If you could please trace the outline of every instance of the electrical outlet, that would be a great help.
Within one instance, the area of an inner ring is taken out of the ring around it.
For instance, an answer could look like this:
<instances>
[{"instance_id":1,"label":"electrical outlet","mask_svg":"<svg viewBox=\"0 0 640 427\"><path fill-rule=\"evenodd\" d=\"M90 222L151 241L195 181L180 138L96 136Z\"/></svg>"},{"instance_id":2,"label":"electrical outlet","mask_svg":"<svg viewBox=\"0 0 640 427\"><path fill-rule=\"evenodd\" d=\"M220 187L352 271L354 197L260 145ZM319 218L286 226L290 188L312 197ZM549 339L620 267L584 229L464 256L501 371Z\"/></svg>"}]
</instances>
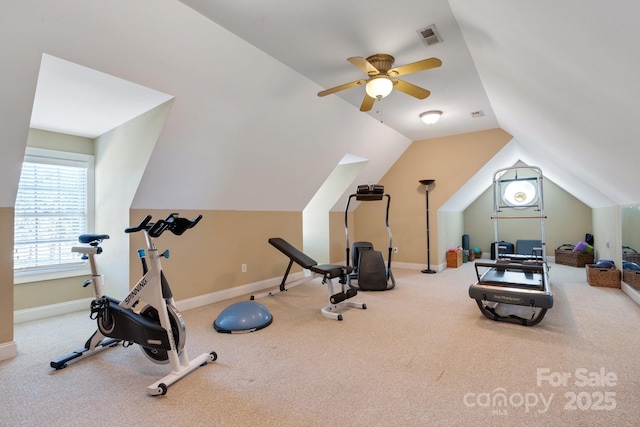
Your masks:
<instances>
[{"instance_id":1,"label":"electrical outlet","mask_svg":"<svg viewBox=\"0 0 640 427\"><path fill-rule=\"evenodd\" d=\"M399 252L398 247L394 247L393 249L393 253L397 254Z\"/></svg>"},{"instance_id":2,"label":"electrical outlet","mask_svg":"<svg viewBox=\"0 0 640 427\"><path fill-rule=\"evenodd\" d=\"M247 271L247 264L242 264L241 267L241 271L242 273L246 273Z\"/></svg>"}]
</instances>

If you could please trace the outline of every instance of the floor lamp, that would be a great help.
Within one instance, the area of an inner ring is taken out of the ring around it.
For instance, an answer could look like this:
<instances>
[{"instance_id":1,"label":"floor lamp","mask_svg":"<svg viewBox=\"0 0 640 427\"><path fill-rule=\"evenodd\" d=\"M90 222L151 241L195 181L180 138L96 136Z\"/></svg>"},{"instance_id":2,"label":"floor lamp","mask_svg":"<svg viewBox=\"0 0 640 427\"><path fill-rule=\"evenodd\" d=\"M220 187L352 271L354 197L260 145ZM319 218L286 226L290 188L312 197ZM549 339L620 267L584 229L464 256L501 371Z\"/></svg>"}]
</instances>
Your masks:
<instances>
[{"instance_id":1,"label":"floor lamp","mask_svg":"<svg viewBox=\"0 0 640 427\"><path fill-rule=\"evenodd\" d=\"M428 179L418 181L425 186L426 196L426 220L427 242L427 249L428 265L427 269L423 270L422 269L422 273L433 274L437 272L430 268L430 238L429 215L429 186L435 182L435 180L429 179Z\"/></svg>"}]
</instances>

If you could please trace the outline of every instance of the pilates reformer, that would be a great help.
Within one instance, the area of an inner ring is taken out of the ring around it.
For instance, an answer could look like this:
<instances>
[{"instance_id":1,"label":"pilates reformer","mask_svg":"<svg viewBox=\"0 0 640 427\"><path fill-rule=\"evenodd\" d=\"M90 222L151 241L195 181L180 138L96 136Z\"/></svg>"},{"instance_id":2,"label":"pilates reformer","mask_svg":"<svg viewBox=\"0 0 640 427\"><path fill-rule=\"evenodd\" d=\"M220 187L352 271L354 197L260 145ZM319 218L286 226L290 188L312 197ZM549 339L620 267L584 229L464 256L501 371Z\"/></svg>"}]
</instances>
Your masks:
<instances>
[{"instance_id":1,"label":"pilates reformer","mask_svg":"<svg viewBox=\"0 0 640 427\"><path fill-rule=\"evenodd\" d=\"M342 314L335 311L348 307L367 309L366 304L351 301L349 300L357 294L357 290L348 286L348 275L352 272L352 268L348 266L325 264L319 264L310 257L299 250L283 239L277 237L268 239L269 243L289 258L289 262L284 275L278 288L270 291L255 295L252 295L250 299L253 300L283 292L318 277L322 277L322 283L328 285L328 304L321 309L322 315L329 318L340 321L343 320ZM287 279L294 262L306 270L310 271L312 274L286 284ZM340 285L340 289L337 293L334 288L333 279L337 278Z\"/></svg>"},{"instance_id":2,"label":"pilates reformer","mask_svg":"<svg viewBox=\"0 0 640 427\"><path fill-rule=\"evenodd\" d=\"M492 320L509 322L529 326L537 325L553 305L553 296L551 292L546 257L544 223L545 218L542 185L542 172L538 167L516 166L496 171L493 178L494 200L494 211L493 215L495 239L494 246L494 262L475 262L476 282L469 287L469 296L474 299L483 315ZM529 250L514 254L505 253L499 248L498 223L502 219L534 219L539 220L541 240L522 241L528 243L535 242ZM501 215L507 208L514 209L532 208L536 215L523 215L505 216Z\"/></svg>"}]
</instances>

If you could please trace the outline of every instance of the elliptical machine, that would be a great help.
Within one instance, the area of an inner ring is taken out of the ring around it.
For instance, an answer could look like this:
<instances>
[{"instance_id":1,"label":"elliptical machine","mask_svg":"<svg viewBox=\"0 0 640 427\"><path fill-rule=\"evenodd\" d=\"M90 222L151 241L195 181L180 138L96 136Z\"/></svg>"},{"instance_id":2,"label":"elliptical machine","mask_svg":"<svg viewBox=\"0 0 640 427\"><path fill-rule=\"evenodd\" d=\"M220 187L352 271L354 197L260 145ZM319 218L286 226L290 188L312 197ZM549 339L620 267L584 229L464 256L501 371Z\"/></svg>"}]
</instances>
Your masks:
<instances>
[{"instance_id":1,"label":"elliptical machine","mask_svg":"<svg viewBox=\"0 0 640 427\"><path fill-rule=\"evenodd\" d=\"M83 245L73 246L72 251L82 254L82 258L89 260L92 277L84 282L84 286L93 285L95 299L92 301L90 318L97 321L98 328L86 342L84 347L50 362L50 366L56 370L66 368L69 362L84 355L88 356L103 348L116 346L120 344L127 347L134 343L139 344L145 355L154 363L163 364L170 363L171 372L147 388L150 395L165 395L169 386L197 368L217 359L216 352L204 353L189 362L185 347L186 328L181 316L177 309L168 283L163 273L160 258L169 258L169 250L158 253L154 240L167 230L176 235L182 235L186 230L194 227L201 220L202 214L191 220L179 217L177 213L172 213L165 220L151 221L152 216L148 215L139 225L125 229L125 233L144 232L148 251L149 263L147 263L145 250L137 251L142 263L143 275L125 298L121 301L104 294L102 277L96 267L95 256L102 253L101 242L110 236L105 234L87 234L79 236L79 241ZM140 309L136 307L141 300L148 304Z\"/></svg>"},{"instance_id":2,"label":"elliptical machine","mask_svg":"<svg viewBox=\"0 0 640 427\"><path fill-rule=\"evenodd\" d=\"M348 268L351 261L353 266L352 272L349 276L349 286L357 290L370 291L381 291L393 289L396 285L391 266L391 262L393 250L392 245L392 235L389 224L390 195L385 193L383 185L358 185L356 193L349 196L345 210L344 220L346 237L346 264ZM348 218L349 205L353 197L358 201L379 201L387 198L385 223L389 238L388 254L386 266L382 252L375 251L372 242L354 242L350 257Z\"/></svg>"}]
</instances>

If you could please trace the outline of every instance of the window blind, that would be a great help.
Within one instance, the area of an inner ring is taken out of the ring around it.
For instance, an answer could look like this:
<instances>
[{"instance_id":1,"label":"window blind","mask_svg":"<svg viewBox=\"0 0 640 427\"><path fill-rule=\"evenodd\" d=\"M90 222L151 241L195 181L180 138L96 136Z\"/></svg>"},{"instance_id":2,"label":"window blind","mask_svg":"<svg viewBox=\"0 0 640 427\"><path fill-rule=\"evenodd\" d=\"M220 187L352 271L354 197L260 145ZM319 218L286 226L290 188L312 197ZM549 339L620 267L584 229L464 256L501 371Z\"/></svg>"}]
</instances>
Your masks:
<instances>
[{"instance_id":1,"label":"window blind","mask_svg":"<svg viewBox=\"0 0 640 427\"><path fill-rule=\"evenodd\" d=\"M77 244L79 235L87 232L87 166L80 162L75 166L44 163L40 161L24 161L22 170L15 208L14 247L14 272L29 272L52 271L83 266L84 262L71 249L73 245Z\"/></svg>"}]
</instances>

